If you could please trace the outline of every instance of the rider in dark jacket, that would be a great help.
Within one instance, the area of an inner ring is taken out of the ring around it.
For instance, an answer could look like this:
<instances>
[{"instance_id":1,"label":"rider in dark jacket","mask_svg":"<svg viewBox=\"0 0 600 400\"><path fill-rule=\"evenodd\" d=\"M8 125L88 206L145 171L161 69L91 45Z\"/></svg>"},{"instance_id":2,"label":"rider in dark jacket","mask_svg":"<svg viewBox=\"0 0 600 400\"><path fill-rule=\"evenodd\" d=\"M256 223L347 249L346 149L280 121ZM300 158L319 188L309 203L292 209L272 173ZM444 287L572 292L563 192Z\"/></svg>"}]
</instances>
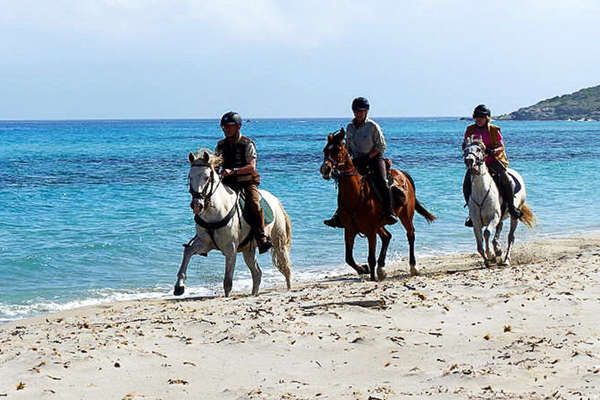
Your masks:
<instances>
[{"instance_id":1,"label":"rider in dark jacket","mask_svg":"<svg viewBox=\"0 0 600 400\"><path fill-rule=\"evenodd\" d=\"M220 125L226 137L217 143L215 154L223 158L221 173L224 183L237 191L243 191L246 199L246 208L249 212L251 221L248 221L252 228L260 254L268 251L272 246L271 240L264 232L264 215L259 203L260 199L258 188L260 177L256 169L257 152L254 142L240 133L242 122L240 115L234 112L228 112L222 116Z\"/></svg>"}]
</instances>

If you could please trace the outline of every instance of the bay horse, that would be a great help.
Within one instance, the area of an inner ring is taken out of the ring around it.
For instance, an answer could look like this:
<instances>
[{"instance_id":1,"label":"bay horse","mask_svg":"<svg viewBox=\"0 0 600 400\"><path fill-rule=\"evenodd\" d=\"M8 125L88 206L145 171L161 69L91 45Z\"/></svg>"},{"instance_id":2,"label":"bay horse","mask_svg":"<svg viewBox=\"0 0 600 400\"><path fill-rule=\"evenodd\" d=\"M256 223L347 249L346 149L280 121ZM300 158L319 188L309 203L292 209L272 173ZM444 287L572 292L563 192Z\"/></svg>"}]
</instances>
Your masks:
<instances>
[{"instance_id":1,"label":"bay horse","mask_svg":"<svg viewBox=\"0 0 600 400\"><path fill-rule=\"evenodd\" d=\"M344 228L345 250L345 262L360 274L370 274L371 280L376 281L375 267L377 264L377 278L382 281L386 276L384 269L387 251L392 235L384 226L382 205L368 183L366 177L360 175L353 163L349 151L344 143L345 133L343 128L335 134L329 134L327 138L327 144L323 150L324 159L319 171L325 180L333 179L338 183L339 197L339 203L338 214ZM414 276L418 274L414 249L415 231L413 220L415 210L430 223L437 218L425 209L416 198L414 182L406 172L391 169L391 173L394 183L392 193L392 207L405 229L409 245L409 258L410 274ZM353 252L355 238L357 234L364 234L368 241L368 265L359 265L354 261ZM382 242L380 252L376 262L375 256L377 241L377 234Z\"/></svg>"},{"instance_id":2,"label":"bay horse","mask_svg":"<svg viewBox=\"0 0 600 400\"><path fill-rule=\"evenodd\" d=\"M526 202L526 187L523 179L515 170L508 168L507 172L512 181L515 206L521 210L522 215L519 220L511 215L511 221L506 252L503 260L499 239L503 226L503 222L510 214L507 207L502 211L502 199L496 184L485 163L486 156L485 152L486 146L482 141L468 138L463 153L463 158L466 168L471 171L471 194L468 205L469 209L469 215L473 223L473 229L478 251L487 267L495 263L510 265L510 255L512 246L514 242L514 234L520 219L529 228L534 228L536 219ZM494 253L490 250L489 239L494 228L495 230L492 242L494 249Z\"/></svg>"},{"instance_id":3,"label":"bay horse","mask_svg":"<svg viewBox=\"0 0 600 400\"><path fill-rule=\"evenodd\" d=\"M187 267L192 256L198 254L205 256L212 250L218 250L225 255L225 274L223 282L224 292L227 298L232 288L233 276L237 253L241 252L252 276L252 295L258 295L262 273L256 258L256 244L250 226L244 218L237 192L224 184L216 170L222 163L222 158L205 152L189 153L190 170L188 176L189 190L192 195L196 226L196 235L184 246L183 259L177 275L177 279L174 289L174 296L184 294ZM291 245L291 223L288 215L278 198L264 190L258 190L272 211L273 221L265 226L265 233L271 236L273 245L270 251L273 265L280 271L285 278L287 289L291 288L291 272L292 266L289 253Z\"/></svg>"}]
</instances>

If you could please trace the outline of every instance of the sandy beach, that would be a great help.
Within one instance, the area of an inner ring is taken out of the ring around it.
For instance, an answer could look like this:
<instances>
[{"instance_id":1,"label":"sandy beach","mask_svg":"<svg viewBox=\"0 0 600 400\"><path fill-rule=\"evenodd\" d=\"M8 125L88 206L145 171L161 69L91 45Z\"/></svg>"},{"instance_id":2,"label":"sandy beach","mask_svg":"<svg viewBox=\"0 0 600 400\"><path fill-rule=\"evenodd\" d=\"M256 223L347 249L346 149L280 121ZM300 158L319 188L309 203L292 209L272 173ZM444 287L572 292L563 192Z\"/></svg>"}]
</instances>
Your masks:
<instances>
[{"instance_id":1,"label":"sandy beach","mask_svg":"<svg viewBox=\"0 0 600 400\"><path fill-rule=\"evenodd\" d=\"M234 288L234 297L198 298L178 300L146 300L99 305L17 321L0 326L0 399L185 399L401 399L405 398L476 399L600 399L600 233L580 237L543 240L516 245L511 267L483 268L478 254L466 254L418 259L421 276L409 277L406 261L388 266L389 278L384 282L369 282L351 274L311 283L297 283L291 291L277 288L262 291L259 297L249 297Z\"/></svg>"}]
</instances>

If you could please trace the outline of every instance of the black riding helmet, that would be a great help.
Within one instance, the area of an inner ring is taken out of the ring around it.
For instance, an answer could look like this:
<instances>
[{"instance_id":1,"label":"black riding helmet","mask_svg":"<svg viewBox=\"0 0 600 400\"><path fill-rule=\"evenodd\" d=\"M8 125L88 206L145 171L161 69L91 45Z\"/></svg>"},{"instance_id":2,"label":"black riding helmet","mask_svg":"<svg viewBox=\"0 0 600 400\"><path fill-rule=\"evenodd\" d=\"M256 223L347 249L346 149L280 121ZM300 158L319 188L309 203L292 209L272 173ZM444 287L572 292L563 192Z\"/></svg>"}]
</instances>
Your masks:
<instances>
[{"instance_id":1,"label":"black riding helmet","mask_svg":"<svg viewBox=\"0 0 600 400\"><path fill-rule=\"evenodd\" d=\"M358 111L369 110L370 107L369 102L366 98L362 97L356 97L352 102L352 111Z\"/></svg>"},{"instance_id":2,"label":"black riding helmet","mask_svg":"<svg viewBox=\"0 0 600 400\"><path fill-rule=\"evenodd\" d=\"M242 120L240 115L236 112L231 111L226 113L222 116L220 123L221 126L232 125L236 125L241 126L242 124Z\"/></svg>"},{"instance_id":3,"label":"black riding helmet","mask_svg":"<svg viewBox=\"0 0 600 400\"><path fill-rule=\"evenodd\" d=\"M476 106L473 112L473 118L482 117L489 117L491 116L491 112L489 108L483 104L479 104L481 105Z\"/></svg>"}]
</instances>

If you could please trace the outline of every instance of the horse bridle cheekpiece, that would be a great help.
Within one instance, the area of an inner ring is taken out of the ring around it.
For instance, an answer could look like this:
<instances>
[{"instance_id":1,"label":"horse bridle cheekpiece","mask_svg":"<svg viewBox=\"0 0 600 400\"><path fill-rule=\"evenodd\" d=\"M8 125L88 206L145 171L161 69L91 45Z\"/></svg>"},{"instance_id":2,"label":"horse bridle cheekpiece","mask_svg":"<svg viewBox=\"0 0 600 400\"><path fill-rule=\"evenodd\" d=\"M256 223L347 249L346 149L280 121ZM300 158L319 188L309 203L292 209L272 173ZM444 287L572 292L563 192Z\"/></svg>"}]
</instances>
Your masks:
<instances>
[{"instance_id":1,"label":"horse bridle cheekpiece","mask_svg":"<svg viewBox=\"0 0 600 400\"><path fill-rule=\"evenodd\" d=\"M351 176L356 174L356 168L354 167L348 170L341 170L346 165L347 161L351 158L347 150L346 155L343 161L337 162L331 158L328 150L324 155L324 161L328 161L331 165L333 179L337 180L342 177L347 176ZM328 144L327 149L335 145L333 144Z\"/></svg>"},{"instance_id":2,"label":"horse bridle cheekpiece","mask_svg":"<svg viewBox=\"0 0 600 400\"><path fill-rule=\"evenodd\" d=\"M215 176L216 172L212 166L210 168L211 170L209 179L207 181L201 189L200 192L195 191L191 186L190 182L188 182L189 191L192 196L193 200L204 200L204 208L206 209L210 207L212 195L217 191L218 185L215 186ZM198 167L207 167L210 165L204 164L192 164L191 168Z\"/></svg>"},{"instance_id":3,"label":"horse bridle cheekpiece","mask_svg":"<svg viewBox=\"0 0 600 400\"><path fill-rule=\"evenodd\" d=\"M463 151L463 160L465 160L469 155L473 155L475 159L474 166L479 167L484 163L485 157L485 152L483 147L482 149L482 143L477 141L473 141L468 143ZM481 150L481 156L470 149L474 146ZM471 172L474 172L471 166Z\"/></svg>"}]
</instances>

